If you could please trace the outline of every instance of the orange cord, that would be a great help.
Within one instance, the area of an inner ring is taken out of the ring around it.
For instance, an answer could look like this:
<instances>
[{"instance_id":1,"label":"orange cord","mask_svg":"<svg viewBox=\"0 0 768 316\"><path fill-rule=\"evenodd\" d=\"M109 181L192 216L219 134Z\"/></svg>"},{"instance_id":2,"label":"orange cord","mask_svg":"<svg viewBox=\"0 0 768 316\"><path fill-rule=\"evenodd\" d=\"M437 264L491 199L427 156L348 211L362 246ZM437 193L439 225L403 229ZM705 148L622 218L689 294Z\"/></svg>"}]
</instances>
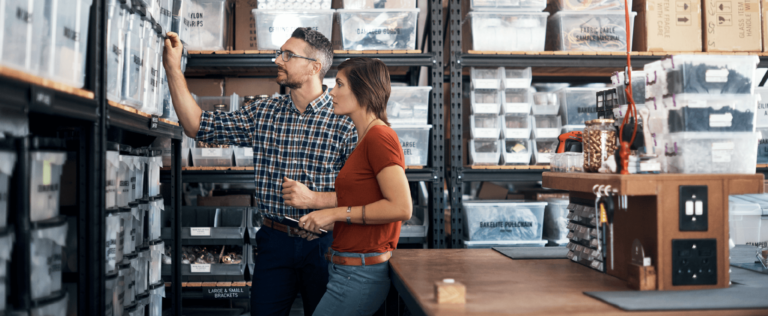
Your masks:
<instances>
[{"instance_id":1,"label":"orange cord","mask_svg":"<svg viewBox=\"0 0 768 316\"><path fill-rule=\"evenodd\" d=\"M627 148L632 144L633 144L636 137L638 121L637 120L637 111L633 97L632 91L632 78L631 73L632 69L631 62L631 27L629 18L630 18L627 0L624 0L625 4L625 22L627 57L627 65L625 75L627 84L625 88L625 92L628 102L628 107L627 112L622 122L619 135L621 143L624 143L623 138L623 130L628 121L630 114L634 120L634 129L632 134L631 141L627 144ZM626 167L628 164L628 157L620 156L623 167L621 174L628 174L628 171Z\"/></svg>"}]
</instances>

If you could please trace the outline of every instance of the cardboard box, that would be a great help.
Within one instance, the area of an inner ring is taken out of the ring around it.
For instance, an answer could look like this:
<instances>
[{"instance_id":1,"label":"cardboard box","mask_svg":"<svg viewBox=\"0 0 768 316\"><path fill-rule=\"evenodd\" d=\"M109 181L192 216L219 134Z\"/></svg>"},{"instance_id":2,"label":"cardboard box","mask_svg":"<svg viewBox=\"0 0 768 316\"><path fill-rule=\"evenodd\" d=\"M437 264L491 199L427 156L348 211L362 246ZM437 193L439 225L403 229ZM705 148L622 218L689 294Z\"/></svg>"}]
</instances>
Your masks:
<instances>
[{"instance_id":1,"label":"cardboard box","mask_svg":"<svg viewBox=\"0 0 768 316\"><path fill-rule=\"evenodd\" d=\"M197 199L197 206L239 206L250 207L251 205L252 195L226 195L224 196L205 196L207 197L199 196Z\"/></svg>"},{"instance_id":2,"label":"cardboard box","mask_svg":"<svg viewBox=\"0 0 768 316\"><path fill-rule=\"evenodd\" d=\"M633 9L637 14L635 21L633 40L633 49L637 51L702 51L701 1L679 0L671 2L666 0L634 0Z\"/></svg>"},{"instance_id":3,"label":"cardboard box","mask_svg":"<svg viewBox=\"0 0 768 316\"><path fill-rule=\"evenodd\" d=\"M235 5L234 22L234 50L258 50L257 45L257 35L255 25L255 21L252 10L257 8L257 0L237 0Z\"/></svg>"},{"instance_id":4,"label":"cardboard box","mask_svg":"<svg viewBox=\"0 0 768 316\"><path fill-rule=\"evenodd\" d=\"M704 23L704 51L712 52L717 51L750 52L762 51L761 13L759 0L705 0L703 9Z\"/></svg>"},{"instance_id":5,"label":"cardboard box","mask_svg":"<svg viewBox=\"0 0 768 316\"><path fill-rule=\"evenodd\" d=\"M240 96L250 96L267 95L271 96L280 91L280 85L276 83L275 78L226 78L225 85L224 95L231 95L236 92Z\"/></svg>"},{"instance_id":6,"label":"cardboard box","mask_svg":"<svg viewBox=\"0 0 768 316\"><path fill-rule=\"evenodd\" d=\"M198 96L224 96L224 79L193 79L187 78L187 84L190 92Z\"/></svg>"},{"instance_id":7,"label":"cardboard box","mask_svg":"<svg viewBox=\"0 0 768 316\"><path fill-rule=\"evenodd\" d=\"M764 0L761 4L762 22L762 32L763 42L762 40L763 48L763 52L768 51L768 21L764 18L768 13L768 0Z\"/></svg>"},{"instance_id":8,"label":"cardboard box","mask_svg":"<svg viewBox=\"0 0 768 316\"><path fill-rule=\"evenodd\" d=\"M477 194L477 199L482 200L505 200L509 191L506 187L499 186L490 182L482 182Z\"/></svg>"}]
</instances>

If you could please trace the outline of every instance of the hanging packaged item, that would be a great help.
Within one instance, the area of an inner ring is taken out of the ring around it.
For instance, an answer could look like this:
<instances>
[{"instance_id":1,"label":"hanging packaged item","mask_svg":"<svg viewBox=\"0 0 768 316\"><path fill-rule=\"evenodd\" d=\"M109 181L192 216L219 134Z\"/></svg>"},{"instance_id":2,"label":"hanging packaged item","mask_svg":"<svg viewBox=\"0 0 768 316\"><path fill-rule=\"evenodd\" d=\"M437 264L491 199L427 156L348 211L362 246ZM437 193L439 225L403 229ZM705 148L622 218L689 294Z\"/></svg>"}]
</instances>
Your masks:
<instances>
[{"instance_id":1,"label":"hanging packaged item","mask_svg":"<svg viewBox=\"0 0 768 316\"><path fill-rule=\"evenodd\" d=\"M428 86L408 87L401 87L393 86L387 104L387 119L393 125L428 125L429 99L429 95L432 87Z\"/></svg>"},{"instance_id":2,"label":"hanging packaged item","mask_svg":"<svg viewBox=\"0 0 768 316\"><path fill-rule=\"evenodd\" d=\"M164 201L162 197L148 197L148 212L147 216L148 224L148 241L153 241L161 239L162 222L162 211L164 211Z\"/></svg>"},{"instance_id":3,"label":"hanging packaged item","mask_svg":"<svg viewBox=\"0 0 768 316\"><path fill-rule=\"evenodd\" d=\"M149 316L163 316L162 301L165 296L165 285L161 283L155 285L149 289Z\"/></svg>"},{"instance_id":4,"label":"hanging packaged item","mask_svg":"<svg viewBox=\"0 0 768 316\"><path fill-rule=\"evenodd\" d=\"M428 151L429 153L430 135L430 130L432 129L432 125L411 125L409 126L394 126L392 127L397 134L404 153L405 163L406 166L427 166L429 160Z\"/></svg>"},{"instance_id":5,"label":"hanging packaged item","mask_svg":"<svg viewBox=\"0 0 768 316\"><path fill-rule=\"evenodd\" d=\"M125 59L123 55L125 50L125 40L124 29L125 19L129 17L128 10L128 6L124 0L109 0L107 6L107 41L106 45L107 57L107 72L106 76L107 84L107 99L116 102L121 102L121 94L124 64Z\"/></svg>"},{"instance_id":6,"label":"hanging packaged item","mask_svg":"<svg viewBox=\"0 0 768 316\"><path fill-rule=\"evenodd\" d=\"M144 82L144 92L142 98L142 107L139 111L152 115L156 115L158 111L156 101L156 96L158 87L157 82L157 77L158 73L157 64L158 55L157 53L158 43L160 39L157 30L159 27L156 23L144 24L149 25L149 29L145 31L145 38L146 44L144 52L144 70L142 79Z\"/></svg>"},{"instance_id":7,"label":"hanging packaged item","mask_svg":"<svg viewBox=\"0 0 768 316\"><path fill-rule=\"evenodd\" d=\"M343 50L415 50L419 9L409 9L405 10L391 9L355 10L340 9L336 11L339 16Z\"/></svg>"},{"instance_id":8,"label":"hanging packaged item","mask_svg":"<svg viewBox=\"0 0 768 316\"><path fill-rule=\"evenodd\" d=\"M148 158L144 156L145 150L134 149L130 152L133 156L135 183L135 187L132 191L134 192L134 196L133 200L136 201L143 198L146 190L144 185L145 173L148 167L146 167Z\"/></svg>"},{"instance_id":9,"label":"hanging packaged item","mask_svg":"<svg viewBox=\"0 0 768 316\"><path fill-rule=\"evenodd\" d=\"M162 151L158 150L149 150L149 157L147 157L147 181L148 189L147 187L148 196L156 196L160 195L160 170L163 166L162 159Z\"/></svg>"},{"instance_id":10,"label":"hanging packaged item","mask_svg":"<svg viewBox=\"0 0 768 316\"><path fill-rule=\"evenodd\" d=\"M149 277L148 281L150 285L154 286L159 284L165 286L161 277L162 263L165 250L164 241L159 240L150 244L149 249L150 256L149 259Z\"/></svg>"},{"instance_id":11,"label":"hanging packaged item","mask_svg":"<svg viewBox=\"0 0 768 316\"><path fill-rule=\"evenodd\" d=\"M106 276L105 281L104 293L105 297L105 308L104 315L107 316L114 315L114 311L115 307L114 302L114 296L117 284L118 279L118 275L115 270L115 273L111 275Z\"/></svg>"},{"instance_id":12,"label":"hanging packaged item","mask_svg":"<svg viewBox=\"0 0 768 316\"><path fill-rule=\"evenodd\" d=\"M159 0L160 8L160 18L155 20L160 24L161 28L161 33L165 35L166 34L172 31L173 11L174 4L174 0Z\"/></svg>"},{"instance_id":13,"label":"hanging packaged item","mask_svg":"<svg viewBox=\"0 0 768 316\"><path fill-rule=\"evenodd\" d=\"M137 298L146 295L148 291L149 281L149 275L150 251L148 245L138 249L138 256L136 259L136 287L135 289ZM130 264L134 265L133 260Z\"/></svg>"},{"instance_id":14,"label":"hanging packaged item","mask_svg":"<svg viewBox=\"0 0 768 316\"><path fill-rule=\"evenodd\" d=\"M144 82L142 79L142 73L144 53L146 42L143 37L146 21L146 9L142 6L134 3L129 19L130 23L125 31L126 35L125 48L124 75L122 91L122 103L140 110L143 104L142 99L144 88Z\"/></svg>"},{"instance_id":15,"label":"hanging packaged item","mask_svg":"<svg viewBox=\"0 0 768 316\"><path fill-rule=\"evenodd\" d=\"M613 119L597 119L588 122L583 134L584 166L584 172L615 173L617 169L615 154L619 147L618 142L617 134Z\"/></svg>"},{"instance_id":16,"label":"hanging packaged item","mask_svg":"<svg viewBox=\"0 0 768 316\"><path fill-rule=\"evenodd\" d=\"M46 301L39 305L30 308L29 312L29 316L67 316L69 298L68 293L64 292L60 297L55 299Z\"/></svg>"},{"instance_id":17,"label":"hanging packaged item","mask_svg":"<svg viewBox=\"0 0 768 316\"><path fill-rule=\"evenodd\" d=\"M134 166L132 156L128 155L130 152L130 147L122 146L121 154L118 157L117 181L116 204L119 207L126 207L129 203L134 201L133 196L131 180L133 173Z\"/></svg>"},{"instance_id":18,"label":"hanging packaged item","mask_svg":"<svg viewBox=\"0 0 768 316\"><path fill-rule=\"evenodd\" d=\"M112 315L117 316L123 316L126 303L126 290L127 286L126 282L130 282L128 276L130 273L130 263L128 262L118 264L118 273L113 296L112 297L113 311Z\"/></svg>"},{"instance_id":19,"label":"hanging packaged item","mask_svg":"<svg viewBox=\"0 0 768 316\"><path fill-rule=\"evenodd\" d=\"M107 213L105 220L105 274L112 274L117 272L117 265L123 260L124 238L124 228L122 225L122 218L120 214L120 209L116 209L115 211Z\"/></svg>"},{"instance_id":20,"label":"hanging packaged item","mask_svg":"<svg viewBox=\"0 0 768 316\"><path fill-rule=\"evenodd\" d=\"M133 305L135 302L135 270L131 262L138 256L135 254L131 254L133 255L126 256L123 264L120 265L119 272L124 281L123 297L122 302L124 308Z\"/></svg>"},{"instance_id":21,"label":"hanging packaged item","mask_svg":"<svg viewBox=\"0 0 768 316\"><path fill-rule=\"evenodd\" d=\"M144 225L146 218L146 214L149 207L149 202L145 199L141 199L138 203L136 208L131 207L131 213L133 217L133 230L136 231L132 234L133 246L136 251L137 250L145 245L145 238Z\"/></svg>"},{"instance_id":22,"label":"hanging packaged item","mask_svg":"<svg viewBox=\"0 0 768 316\"><path fill-rule=\"evenodd\" d=\"M493 140L490 139L486 140L480 140L470 139L468 143L469 151L469 161L470 165L498 165L501 157L500 146L501 141L497 139Z\"/></svg>"},{"instance_id":23,"label":"hanging packaged item","mask_svg":"<svg viewBox=\"0 0 768 316\"><path fill-rule=\"evenodd\" d=\"M281 46L289 39L296 28L301 27L309 27L321 33L327 38L332 38L333 10L281 10L253 9L252 12L256 23L258 50L280 50Z\"/></svg>"},{"instance_id":24,"label":"hanging packaged item","mask_svg":"<svg viewBox=\"0 0 768 316\"><path fill-rule=\"evenodd\" d=\"M8 277L8 266L10 261L14 243L14 233L13 229L8 229L4 234L0 235L0 312L3 312L7 310L6 304L7 294L6 292L9 278Z\"/></svg>"},{"instance_id":25,"label":"hanging packaged item","mask_svg":"<svg viewBox=\"0 0 768 316\"><path fill-rule=\"evenodd\" d=\"M502 164L507 165L527 165L530 163L532 152L530 139L505 139L501 141L503 147L502 156Z\"/></svg>"},{"instance_id":26,"label":"hanging packaged item","mask_svg":"<svg viewBox=\"0 0 768 316\"><path fill-rule=\"evenodd\" d=\"M469 241L540 241L542 238L544 209L547 203L541 202L483 201L468 201L463 203L464 219L464 238Z\"/></svg>"},{"instance_id":27,"label":"hanging packaged item","mask_svg":"<svg viewBox=\"0 0 768 316\"><path fill-rule=\"evenodd\" d=\"M188 50L210 50L217 51L226 49L227 29L229 13L229 7L226 0L192 0L187 3L185 15L189 20L189 41L186 46Z\"/></svg>"},{"instance_id":28,"label":"hanging packaged item","mask_svg":"<svg viewBox=\"0 0 768 316\"><path fill-rule=\"evenodd\" d=\"M549 22L547 36L547 49L557 51L604 51L623 52L627 51L626 27L624 11L613 11L585 12L560 11L549 18ZM633 28L635 12L630 12L630 35Z\"/></svg>"},{"instance_id":29,"label":"hanging packaged item","mask_svg":"<svg viewBox=\"0 0 768 316\"><path fill-rule=\"evenodd\" d=\"M68 224L65 217L61 216L55 221L47 221L43 223L33 224L30 234L30 297L34 300L45 297L62 290L62 248L65 244L67 234Z\"/></svg>"},{"instance_id":30,"label":"hanging packaged item","mask_svg":"<svg viewBox=\"0 0 768 316\"><path fill-rule=\"evenodd\" d=\"M0 139L0 229L6 227L8 222L8 206L10 198L10 183L16 160L16 155L13 149L13 143L10 141L5 142Z\"/></svg>"},{"instance_id":31,"label":"hanging packaged item","mask_svg":"<svg viewBox=\"0 0 768 316\"><path fill-rule=\"evenodd\" d=\"M66 153L62 152L39 150L30 151L31 162L30 171L31 176L30 181L30 221L41 221L53 218L59 215L59 201L62 169L66 159Z\"/></svg>"},{"instance_id":32,"label":"hanging packaged item","mask_svg":"<svg viewBox=\"0 0 768 316\"><path fill-rule=\"evenodd\" d=\"M462 21L465 46L464 50L485 51L544 51L545 45L545 36L547 28L547 18L550 14L546 12L536 12L505 10L494 10L492 11L474 11L468 13L466 19Z\"/></svg>"}]
</instances>

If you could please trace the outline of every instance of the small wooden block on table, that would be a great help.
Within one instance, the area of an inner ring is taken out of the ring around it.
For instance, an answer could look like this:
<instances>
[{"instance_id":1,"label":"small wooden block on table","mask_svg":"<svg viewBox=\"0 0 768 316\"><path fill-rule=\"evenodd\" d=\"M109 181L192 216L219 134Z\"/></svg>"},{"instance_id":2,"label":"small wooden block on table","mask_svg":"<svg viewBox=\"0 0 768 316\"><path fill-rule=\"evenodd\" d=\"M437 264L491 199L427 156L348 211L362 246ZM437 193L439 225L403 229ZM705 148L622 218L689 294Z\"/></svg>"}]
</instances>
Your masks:
<instances>
[{"instance_id":1,"label":"small wooden block on table","mask_svg":"<svg viewBox=\"0 0 768 316\"><path fill-rule=\"evenodd\" d=\"M436 300L438 304L462 304L466 303L466 288L463 284L456 282L451 281L447 282L443 281L435 283L435 294Z\"/></svg>"}]
</instances>

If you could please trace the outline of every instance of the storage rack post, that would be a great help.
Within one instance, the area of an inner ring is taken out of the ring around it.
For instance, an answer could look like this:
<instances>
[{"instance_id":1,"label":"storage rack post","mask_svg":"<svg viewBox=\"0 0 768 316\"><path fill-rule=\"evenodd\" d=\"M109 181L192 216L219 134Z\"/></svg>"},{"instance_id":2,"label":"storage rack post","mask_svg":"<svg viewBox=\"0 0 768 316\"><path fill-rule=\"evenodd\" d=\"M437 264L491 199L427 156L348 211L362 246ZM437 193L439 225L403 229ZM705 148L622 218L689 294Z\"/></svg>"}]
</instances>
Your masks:
<instances>
[{"instance_id":1,"label":"storage rack post","mask_svg":"<svg viewBox=\"0 0 768 316\"><path fill-rule=\"evenodd\" d=\"M90 37L88 51L90 55L89 62L89 76L95 99L98 105L99 113L103 113L97 121L97 134L94 150L94 156L95 160L91 166L97 170L91 173L97 176L92 182L96 185L87 193L92 195L94 203L88 216L91 233L88 237L88 266L89 280L87 284L87 296L90 300L87 315L95 315L104 313L106 305L104 293L105 289L106 271L104 263L106 259L105 249L106 245L104 236L106 232L105 209L106 198L104 189L106 185L106 140L107 128L106 69L107 52L105 48L107 41L107 23L108 9L103 0L94 0L92 5L93 19L89 29Z\"/></svg>"},{"instance_id":2,"label":"storage rack post","mask_svg":"<svg viewBox=\"0 0 768 316\"><path fill-rule=\"evenodd\" d=\"M458 247L463 230L461 212L462 177L461 172L463 166L462 153L463 155L462 104L463 100L462 93L462 72L463 68L461 64L462 39L461 32L462 25L461 16L461 0L449 0L450 36L450 63L448 69L450 73L450 134L450 152L451 156L448 174L449 182L449 196L451 207L450 225L451 229L451 248Z\"/></svg>"},{"instance_id":3,"label":"storage rack post","mask_svg":"<svg viewBox=\"0 0 768 316\"><path fill-rule=\"evenodd\" d=\"M444 87L443 42L444 38L443 29L443 13L442 0L430 0L429 5L430 26L428 38L432 54L432 64L430 68L432 89L431 94L431 121L433 126L431 140L430 160L433 172L433 182L431 188L431 232L433 248L446 248L445 239L445 221L443 212L445 203L443 185L446 172L444 154L445 139L444 112L443 106L444 98Z\"/></svg>"}]
</instances>

